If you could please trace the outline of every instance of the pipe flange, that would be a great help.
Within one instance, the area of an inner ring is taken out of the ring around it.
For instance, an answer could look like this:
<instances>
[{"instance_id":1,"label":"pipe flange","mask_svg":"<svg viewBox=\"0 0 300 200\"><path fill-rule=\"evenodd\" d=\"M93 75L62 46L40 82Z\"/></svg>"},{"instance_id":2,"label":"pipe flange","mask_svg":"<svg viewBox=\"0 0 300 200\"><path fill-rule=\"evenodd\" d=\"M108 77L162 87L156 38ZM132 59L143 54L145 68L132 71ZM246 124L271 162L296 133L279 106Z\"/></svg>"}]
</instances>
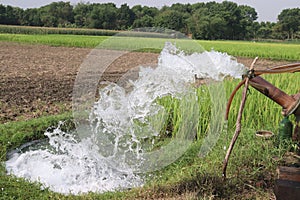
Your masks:
<instances>
[{"instance_id":1,"label":"pipe flange","mask_svg":"<svg viewBox=\"0 0 300 200\"><path fill-rule=\"evenodd\" d=\"M285 112L284 110L284 115L287 116L292 115L290 114L300 115L300 93L299 93L295 95L293 95L293 99L294 98L296 99L294 104L289 107Z\"/></svg>"}]
</instances>

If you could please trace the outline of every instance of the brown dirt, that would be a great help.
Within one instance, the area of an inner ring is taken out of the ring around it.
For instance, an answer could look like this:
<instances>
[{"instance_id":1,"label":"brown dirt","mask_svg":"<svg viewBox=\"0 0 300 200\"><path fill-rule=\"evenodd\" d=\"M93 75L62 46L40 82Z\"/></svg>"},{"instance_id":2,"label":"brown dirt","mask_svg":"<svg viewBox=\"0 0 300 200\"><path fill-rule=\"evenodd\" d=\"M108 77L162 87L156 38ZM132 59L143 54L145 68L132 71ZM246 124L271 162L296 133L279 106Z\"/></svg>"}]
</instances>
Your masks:
<instances>
[{"instance_id":1,"label":"brown dirt","mask_svg":"<svg viewBox=\"0 0 300 200\"><path fill-rule=\"evenodd\" d=\"M80 65L92 49L82 48L52 47L43 45L32 45L7 42L0 42L0 122L4 123L9 121L22 120L37 117L44 115L60 113L71 109L71 98L74 81ZM144 64L155 64L157 61L158 54L132 52L124 55L112 63L105 74L104 79L111 81L115 81L124 73L129 69ZM259 60L256 64L257 67L270 67L282 64L288 62L280 61L273 61L272 60ZM243 58L238 58L238 61L249 67L253 59Z\"/></svg>"}]
</instances>

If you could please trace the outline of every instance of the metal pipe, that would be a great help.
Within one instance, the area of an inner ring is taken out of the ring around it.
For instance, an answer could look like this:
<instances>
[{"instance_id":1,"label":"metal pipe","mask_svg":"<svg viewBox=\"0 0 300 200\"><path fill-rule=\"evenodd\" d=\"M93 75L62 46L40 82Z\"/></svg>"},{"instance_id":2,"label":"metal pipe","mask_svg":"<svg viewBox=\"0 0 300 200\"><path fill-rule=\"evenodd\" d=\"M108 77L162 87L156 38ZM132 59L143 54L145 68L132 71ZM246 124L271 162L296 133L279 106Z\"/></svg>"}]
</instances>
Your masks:
<instances>
[{"instance_id":1,"label":"metal pipe","mask_svg":"<svg viewBox=\"0 0 300 200\"><path fill-rule=\"evenodd\" d=\"M261 77L260 76L256 76L256 77L250 79L250 82L249 82L251 86L263 94L271 99L282 107L284 112L283 114L285 115L289 115L293 113L290 113L296 105L299 100L298 101L294 98L273 85ZM297 108L299 106L298 104Z\"/></svg>"},{"instance_id":2,"label":"metal pipe","mask_svg":"<svg viewBox=\"0 0 300 200\"><path fill-rule=\"evenodd\" d=\"M300 72L300 63L294 63L292 64L282 65L282 66L270 68L271 69L262 69L254 70L254 72L253 72L255 76L257 76L263 74L272 74L287 73L291 73Z\"/></svg>"}]
</instances>

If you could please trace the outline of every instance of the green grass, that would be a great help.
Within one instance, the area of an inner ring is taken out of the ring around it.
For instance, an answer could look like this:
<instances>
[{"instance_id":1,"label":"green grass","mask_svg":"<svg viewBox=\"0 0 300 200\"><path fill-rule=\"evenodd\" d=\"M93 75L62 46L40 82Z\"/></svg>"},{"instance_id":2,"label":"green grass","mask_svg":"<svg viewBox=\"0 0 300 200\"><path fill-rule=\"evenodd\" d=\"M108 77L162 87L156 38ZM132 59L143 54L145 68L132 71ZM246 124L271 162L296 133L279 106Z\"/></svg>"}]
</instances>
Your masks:
<instances>
[{"instance_id":1,"label":"green grass","mask_svg":"<svg viewBox=\"0 0 300 200\"><path fill-rule=\"evenodd\" d=\"M235 147L228 166L228 178L226 182L222 182L222 164L226 151L223 147L227 147L233 134L235 126L235 121L241 97L241 90L237 95L233 102L228 123L228 132L222 134L211 152L204 158L197 155L210 126L210 100L207 86L202 86L196 90L199 97L199 108L202 115L197 126L197 137L186 153L174 163L161 170L146 176L147 182L143 188L136 188L129 191L121 192L98 194L91 193L77 196L71 195L63 195L51 192L47 189L40 190L40 185L36 183L29 183L21 179L5 175L4 165L0 169L0 199L123 199L155 199L173 196L177 198L181 195L190 195L205 199L256 199L271 199L277 165L281 163L283 155L292 146L276 146L276 135L273 139L267 140L255 137L255 132L263 128L277 133L278 124L282 117L280 113L281 108L273 102L252 88L250 89L242 122L242 131ZM49 126L55 125L59 120L70 119L70 114L57 116L45 117L24 122L11 122L0 126L0 143L1 161L5 160L6 151L23 143L36 139L43 138L43 131ZM289 94L298 93L300 82L299 73L293 74L270 75L263 77ZM175 132L182 120L182 111L178 108L179 100L167 97L159 100L160 105L165 105L170 114L170 122ZM227 97L239 81L234 80L225 80L224 85ZM172 137L172 135L165 135L165 137Z\"/></svg>"},{"instance_id":2,"label":"green grass","mask_svg":"<svg viewBox=\"0 0 300 200\"><path fill-rule=\"evenodd\" d=\"M198 132L197 142L194 143L186 154L175 163L158 172L150 178L150 184L145 186L153 189L151 194L155 196L158 193L177 193L197 191L202 197L212 198L211 197L226 199L252 199L256 198L261 199L271 199L276 172L276 167L281 163L284 153L290 149L293 145L285 146L277 143L278 122L282 119L280 106L279 106L252 88L250 88L242 122L242 131L235 147L228 166L228 175L229 179L225 182L222 181L222 164L226 151L223 147L228 147L231 138L234 132L235 124L241 96L241 91L239 91L233 103L228 124L228 133L222 135L213 149L205 158L198 157L199 150L204 137L210 125L206 123L209 113L204 119L200 119L198 127L202 127L201 132ZM265 76L266 79L289 94L294 94L299 92L300 79L298 74L282 74L280 75L271 75ZM254 134L258 130L269 130L275 133L275 137L269 140L259 138ZM239 81L227 80L224 85L225 85L227 97ZM202 86L199 90L202 98L206 94L201 93L206 86ZM169 99L165 105L170 105ZM203 102L204 105L208 106L207 102ZM202 112L206 113L208 112L202 109Z\"/></svg>"},{"instance_id":3,"label":"green grass","mask_svg":"<svg viewBox=\"0 0 300 200\"><path fill-rule=\"evenodd\" d=\"M28 121L22 121L5 123L0 125L0 145L6 149L8 149L15 148L28 141L34 140L36 139L40 139L44 132L48 127L56 125L58 121L63 120L70 119L71 117L71 113L65 113L65 114L50 116L46 116L35 119L32 119ZM4 159L3 154L1 156L1 162Z\"/></svg>"},{"instance_id":4,"label":"green grass","mask_svg":"<svg viewBox=\"0 0 300 200\"><path fill-rule=\"evenodd\" d=\"M190 51L203 51L203 49L195 42L191 40L181 40L161 38L135 37L129 37L125 36L121 37L117 36L112 39L112 37L104 36L96 36L74 35L63 35L59 34L39 35L15 34L0 34L0 41L6 41L23 43L36 44L41 44L53 46L81 47L92 48L100 48L120 50L133 51L150 52L159 53L162 49L166 41L174 42L178 45L183 49Z\"/></svg>"},{"instance_id":5,"label":"green grass","mask_svg":"<svg viewBox=\"0 0 300 200\"><path fill-rule=\"evenodd\" d=\"M209 50L213 49L222 52L226 52L233 56L239 56L252 58L257 57L278 60L300 61L300 44L279 43L239 41L205 41L201 40L197 41L189 41L178 39L173 39L142 37L115 37L114 40L107 40L109 36L98 36L76 35L52 34L29 35L25 34L0 34L0 41L8 41L35 44L42 44L54 46L81 47L94 48L104 41L101 48L106 47L124 50L137 51L159 52L162 48L165 41L175 42L183 49L188 49L192 52L201 51L204 49Z\"/></svg>"},{"instance_id":6,"label":"green grass","mask_svg":"<svg viewBox=\"0 0 300 200\"><path fill-rule=\"evenodd\" d=\"M0 41L7 41L23 43L36 44L41 44L53 46L57 46L76 47L80 47L93 48L103 41L109 37L105 36L92 36L70 35L53 34L49 35L36 35L14 34L0 34Z\"/></svg>"},{"instance_id":7,"label":"green grass","mask_svg":"<svg viewBox=\"0 0 300 200\"><path fill-rule=\"evenodd\" d=\"M277 60L300 60L300 44L275 43L260 42L238 41L198 41L205 49L213 49L217 51L223 52L227 52L229 55L254 58L257 56L261 58L265 58Z\"/></svg>"},{"instance_id":8,"label":"green grass","mask_svg":"<svg viewBox=\"0 0 300 200\"><path fill-rule=\"evenodd\" d=\"M74 28L66 28L46 27L25 26L1 25L0 25L0 33L21 34L35 34L39 35L48 34L60 34L81 35L91 35L106 36L110 36L115 35L119 31L100 29L94 29Z\"/></svg>"}]
</instances>

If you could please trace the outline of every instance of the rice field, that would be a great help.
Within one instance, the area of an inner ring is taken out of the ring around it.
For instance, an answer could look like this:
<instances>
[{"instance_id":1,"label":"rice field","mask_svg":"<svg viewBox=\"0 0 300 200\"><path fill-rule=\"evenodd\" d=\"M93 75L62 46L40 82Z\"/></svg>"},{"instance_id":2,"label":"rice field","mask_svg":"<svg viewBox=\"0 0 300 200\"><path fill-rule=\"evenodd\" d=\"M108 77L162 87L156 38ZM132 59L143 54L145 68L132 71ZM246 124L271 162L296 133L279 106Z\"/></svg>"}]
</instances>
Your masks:
<instances>
[{"instance_id":1,"label":"rice field","mask_svg":"<svg viewBox=\"0 0 300 200\"><path fill-rule=\"evenodd\" d=\"M177 43L185 43L182 48L191 50L191 52L207 50L213 50L227 53L233 56L237 56L254 58L257 56L261 58L279 60L300 61L300 44L277 43L263 42L237 41L204 41L202 40L190 41L179 39L171 39L167 40ZM4 34L0 34L0 41L9 41L23 43L38 44L42 44L54 46L82 47L87 48L94 48L111 37L108 36L98 36L76 35L52 34L39 34L41 35L33 34L30 35L26 34ZM130 45L131 50L159 52L162 48L162 41L167 39L163 39L142 37L137 38L123 37L118 37L114 36L118 39L108 40L118 42L117 46L120 47L120 41L127 49ZM139 49L139 47L144 47L146 43L150 47L147 49ZM108 44L112 47L111 43Z\"/></svg>"},{"instance_id":2,"label":"rice field","mask_svg":"<svg viewBox=\"0 0 300 200\"><path fill-rule=\"evenodd\" d=\"M277 43L263 42L238 41L198 41L206 50L213 49L217 51L226 52L231 55L245 57L249 57L254 58L257 56L261 58L264 58L278 60L294 60L292 61L300 60L300 44Z\"/></svg>"}]
</instances>

